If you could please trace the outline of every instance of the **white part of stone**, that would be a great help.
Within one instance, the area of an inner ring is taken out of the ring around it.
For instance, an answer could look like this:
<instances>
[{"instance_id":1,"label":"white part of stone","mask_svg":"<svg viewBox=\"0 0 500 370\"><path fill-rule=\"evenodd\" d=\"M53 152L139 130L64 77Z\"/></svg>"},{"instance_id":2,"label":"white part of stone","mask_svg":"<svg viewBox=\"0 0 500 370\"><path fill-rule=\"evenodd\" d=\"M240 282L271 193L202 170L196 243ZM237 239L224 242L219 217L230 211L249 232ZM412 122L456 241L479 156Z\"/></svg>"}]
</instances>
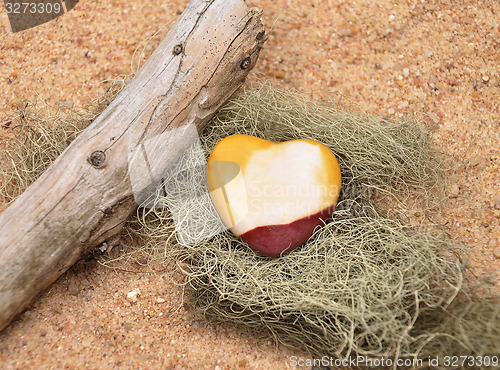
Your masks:
<instances>
[{"instance_id":1,"label":"white part of stone","mask_svg":"<svg viewBox=\"0 0 500 370\"><path fill-rule=\"evenodd\" d=\"M243 172L244 186L239 182L239 192L234 188L226 192L232 214L238 215L239 222L230 228L237 236L260 226L287 224L322 210L331 205L324 203L325 196L332 190L317 180L321 179L322 168L325 164L319 147L305 142L295 141L255 152L250 158Z\"/></svg>"}]
</instances>

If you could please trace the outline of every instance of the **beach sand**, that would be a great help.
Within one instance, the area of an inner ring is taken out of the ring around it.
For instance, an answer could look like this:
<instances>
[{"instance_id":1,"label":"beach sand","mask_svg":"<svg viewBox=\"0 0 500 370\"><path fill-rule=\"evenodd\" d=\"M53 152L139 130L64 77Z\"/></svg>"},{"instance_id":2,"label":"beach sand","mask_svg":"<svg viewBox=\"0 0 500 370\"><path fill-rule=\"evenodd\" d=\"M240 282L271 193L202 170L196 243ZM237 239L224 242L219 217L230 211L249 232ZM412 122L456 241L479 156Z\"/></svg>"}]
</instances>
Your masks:
<instances>
[{"instance_id":1,"label":"beach sand","mask_svg":"<svg viewBox=\"0 0 500 370\"><path fill-rule=\"evenodd\" d=\"M451 235L472 248L467 274L472 278L487 280L498 287L500 266L500 192L499 188L500 98L500 3L494 0L478 1L457 0L425 1L359 1L327 0L308 2L293 0L252 0L247 4L263 9L263 20L269 36L252 75L301 91L314 98L342 95L347 101L376 116L397 119L409 114L422 115L438 146L455 158L459 166L452 179L451 196L446 205ZM110 270L91 259L81 261L66 273L26 311L0 334L0 368L5 369L75 368L268 369L292 368L293 356L305 358L304 354L277 345L268 337L208 322L190 312L182 300L182 289L166 276ZM80 1L76 8L59 18L43 25L17 33L11 33L5 7L0 4L0 124L24 98L79 107L103 93L109 82L101 82L132 71L131 64L136 67L141 50L132 57L143 41L176 20L188 1L113 1ZM161 39L157 36L147 43L143 55L148 56ZM135 303L127 300L127 293L139 288L140 293Z\"/></svg>"}]
</instances>

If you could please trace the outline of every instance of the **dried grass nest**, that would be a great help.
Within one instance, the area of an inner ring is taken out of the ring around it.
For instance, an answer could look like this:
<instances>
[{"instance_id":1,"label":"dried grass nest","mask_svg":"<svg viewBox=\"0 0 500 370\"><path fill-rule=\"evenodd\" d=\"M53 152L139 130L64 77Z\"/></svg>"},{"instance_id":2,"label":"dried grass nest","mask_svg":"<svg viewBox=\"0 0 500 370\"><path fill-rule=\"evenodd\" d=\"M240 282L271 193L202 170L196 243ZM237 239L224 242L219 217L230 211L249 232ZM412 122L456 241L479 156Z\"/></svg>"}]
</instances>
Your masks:
<instances>
[{"instance_id":1,"label":"dried grass nest","mask_svg":"<svg viewBox=\"0 0 500 370\"><path fill-rule=\"evenodd\" d=\"M433 214L439 212L452 160L434 148L430 135L416 120L410 118L395 122L372 117L341 101L324 103L311 101L299 93L287 91L273 85L261 83L235 94L200 136L203 153L207 157L215 144L227 135L242 133L277 141L307 138L318 140L329 147L338 158L343 178L342 192L334 215L303 246L280 258L268 258L257 255L228 231L188 244L177 238L184 224L175 222L169 208L153 206L164 203L164 184L149 198L148 207L139 208L136 216L128 222L127 232L141 240L142 248L129 251L132 257L148 252L148 259L165 265L174 261L176 271L183 275L188 300L197 311L212 319L269 333L276 341L316 356L331 356L337 358L360 355L396 358L454 355L492 355L500 353L500 299L498 295L479 295L463 285L463 274L459 257L467 251L432 221ZM1 193L7 200L18 194L27 181L25 176L38 168L39 158L46 165L56 158L50 153L62 151L59 128L57 124L50 135L42 134L35 138L28 135L8 144L1 154L3 158L0 171ZM169 196L187 199L193 190L192 184L200 184L205 178L203 171L185 171L196 166L196 148L189 149L164 180L178 184ZM179 205L198 224L201 231L214 227L218 221L202 215L214 215L210 199L203 195ZM24 114L25 133L30 133L53 126L32 117L28 123ZM414 214L416 209L423 215L418 222L409 222L407 215ZM107 265L116 264L117 260L106 260Z\"/></svg>"}]
</instances>

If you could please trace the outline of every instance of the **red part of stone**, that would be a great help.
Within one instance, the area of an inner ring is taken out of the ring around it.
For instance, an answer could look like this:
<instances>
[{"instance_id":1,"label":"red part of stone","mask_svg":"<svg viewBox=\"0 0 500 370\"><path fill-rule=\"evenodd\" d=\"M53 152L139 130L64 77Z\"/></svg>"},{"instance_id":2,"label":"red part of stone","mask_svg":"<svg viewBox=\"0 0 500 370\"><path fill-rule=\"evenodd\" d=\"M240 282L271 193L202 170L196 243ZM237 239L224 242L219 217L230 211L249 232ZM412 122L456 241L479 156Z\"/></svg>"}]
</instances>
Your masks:
<instances>
[{"instance_id":1,"label":"red part of stone","mask_svg":"<svg viewBox=\"0 0 500 370\"><path fill-rule=\"evenodd\" d=\"M239 236L245 242L256 252L264 256L271 257L278 257L293 250L307 241L314 231L316 227L323 225L324 221L331 215L336 206L333 206L317 213L300 219L288 224L278 225L268 225L255 228Z\"/></svg>"}]
</instances>

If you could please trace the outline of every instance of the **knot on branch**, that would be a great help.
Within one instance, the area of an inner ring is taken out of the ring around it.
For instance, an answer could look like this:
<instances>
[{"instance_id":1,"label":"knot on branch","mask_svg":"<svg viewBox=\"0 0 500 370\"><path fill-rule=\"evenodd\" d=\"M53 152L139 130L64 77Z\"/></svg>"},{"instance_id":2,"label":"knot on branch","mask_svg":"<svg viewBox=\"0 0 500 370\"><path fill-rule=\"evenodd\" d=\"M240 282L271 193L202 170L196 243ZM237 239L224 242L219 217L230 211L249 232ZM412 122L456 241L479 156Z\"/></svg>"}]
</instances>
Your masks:
<instances>
[{"instance_id":1,"label":"knot on branch","mask_svg":"<svg viewBox=\"0 0 500 370\"><path fill-rule=\"evenodd\" d=\"M99 169L104 167L106 159L106 155L104 151L98 150L99 151L94 151L89 157L89 161L92 166Z\"/></svg>"},{"instance_id":2,"label":"knot on branch","mask_svg":"<svg viewBox=\"0 0 500 370\"><path fill-rule=\"evenodd\" d=\"M180 55L183 51L183 46L182 44L179 44L175 45L172 51L173 55Z\"/></svg>"},{"instance_id":3,"label":"knot on branch","mask_svg":"<svg viewBox=\"0 0 500 370\"><path fill-rule=\"evenodd\" d=\"M240 65L241 69L244 70L248 69L250 65L251 61L251 59L252 58L248 57L244 59L243 60Z\"/></svg>"}]
</instances>

